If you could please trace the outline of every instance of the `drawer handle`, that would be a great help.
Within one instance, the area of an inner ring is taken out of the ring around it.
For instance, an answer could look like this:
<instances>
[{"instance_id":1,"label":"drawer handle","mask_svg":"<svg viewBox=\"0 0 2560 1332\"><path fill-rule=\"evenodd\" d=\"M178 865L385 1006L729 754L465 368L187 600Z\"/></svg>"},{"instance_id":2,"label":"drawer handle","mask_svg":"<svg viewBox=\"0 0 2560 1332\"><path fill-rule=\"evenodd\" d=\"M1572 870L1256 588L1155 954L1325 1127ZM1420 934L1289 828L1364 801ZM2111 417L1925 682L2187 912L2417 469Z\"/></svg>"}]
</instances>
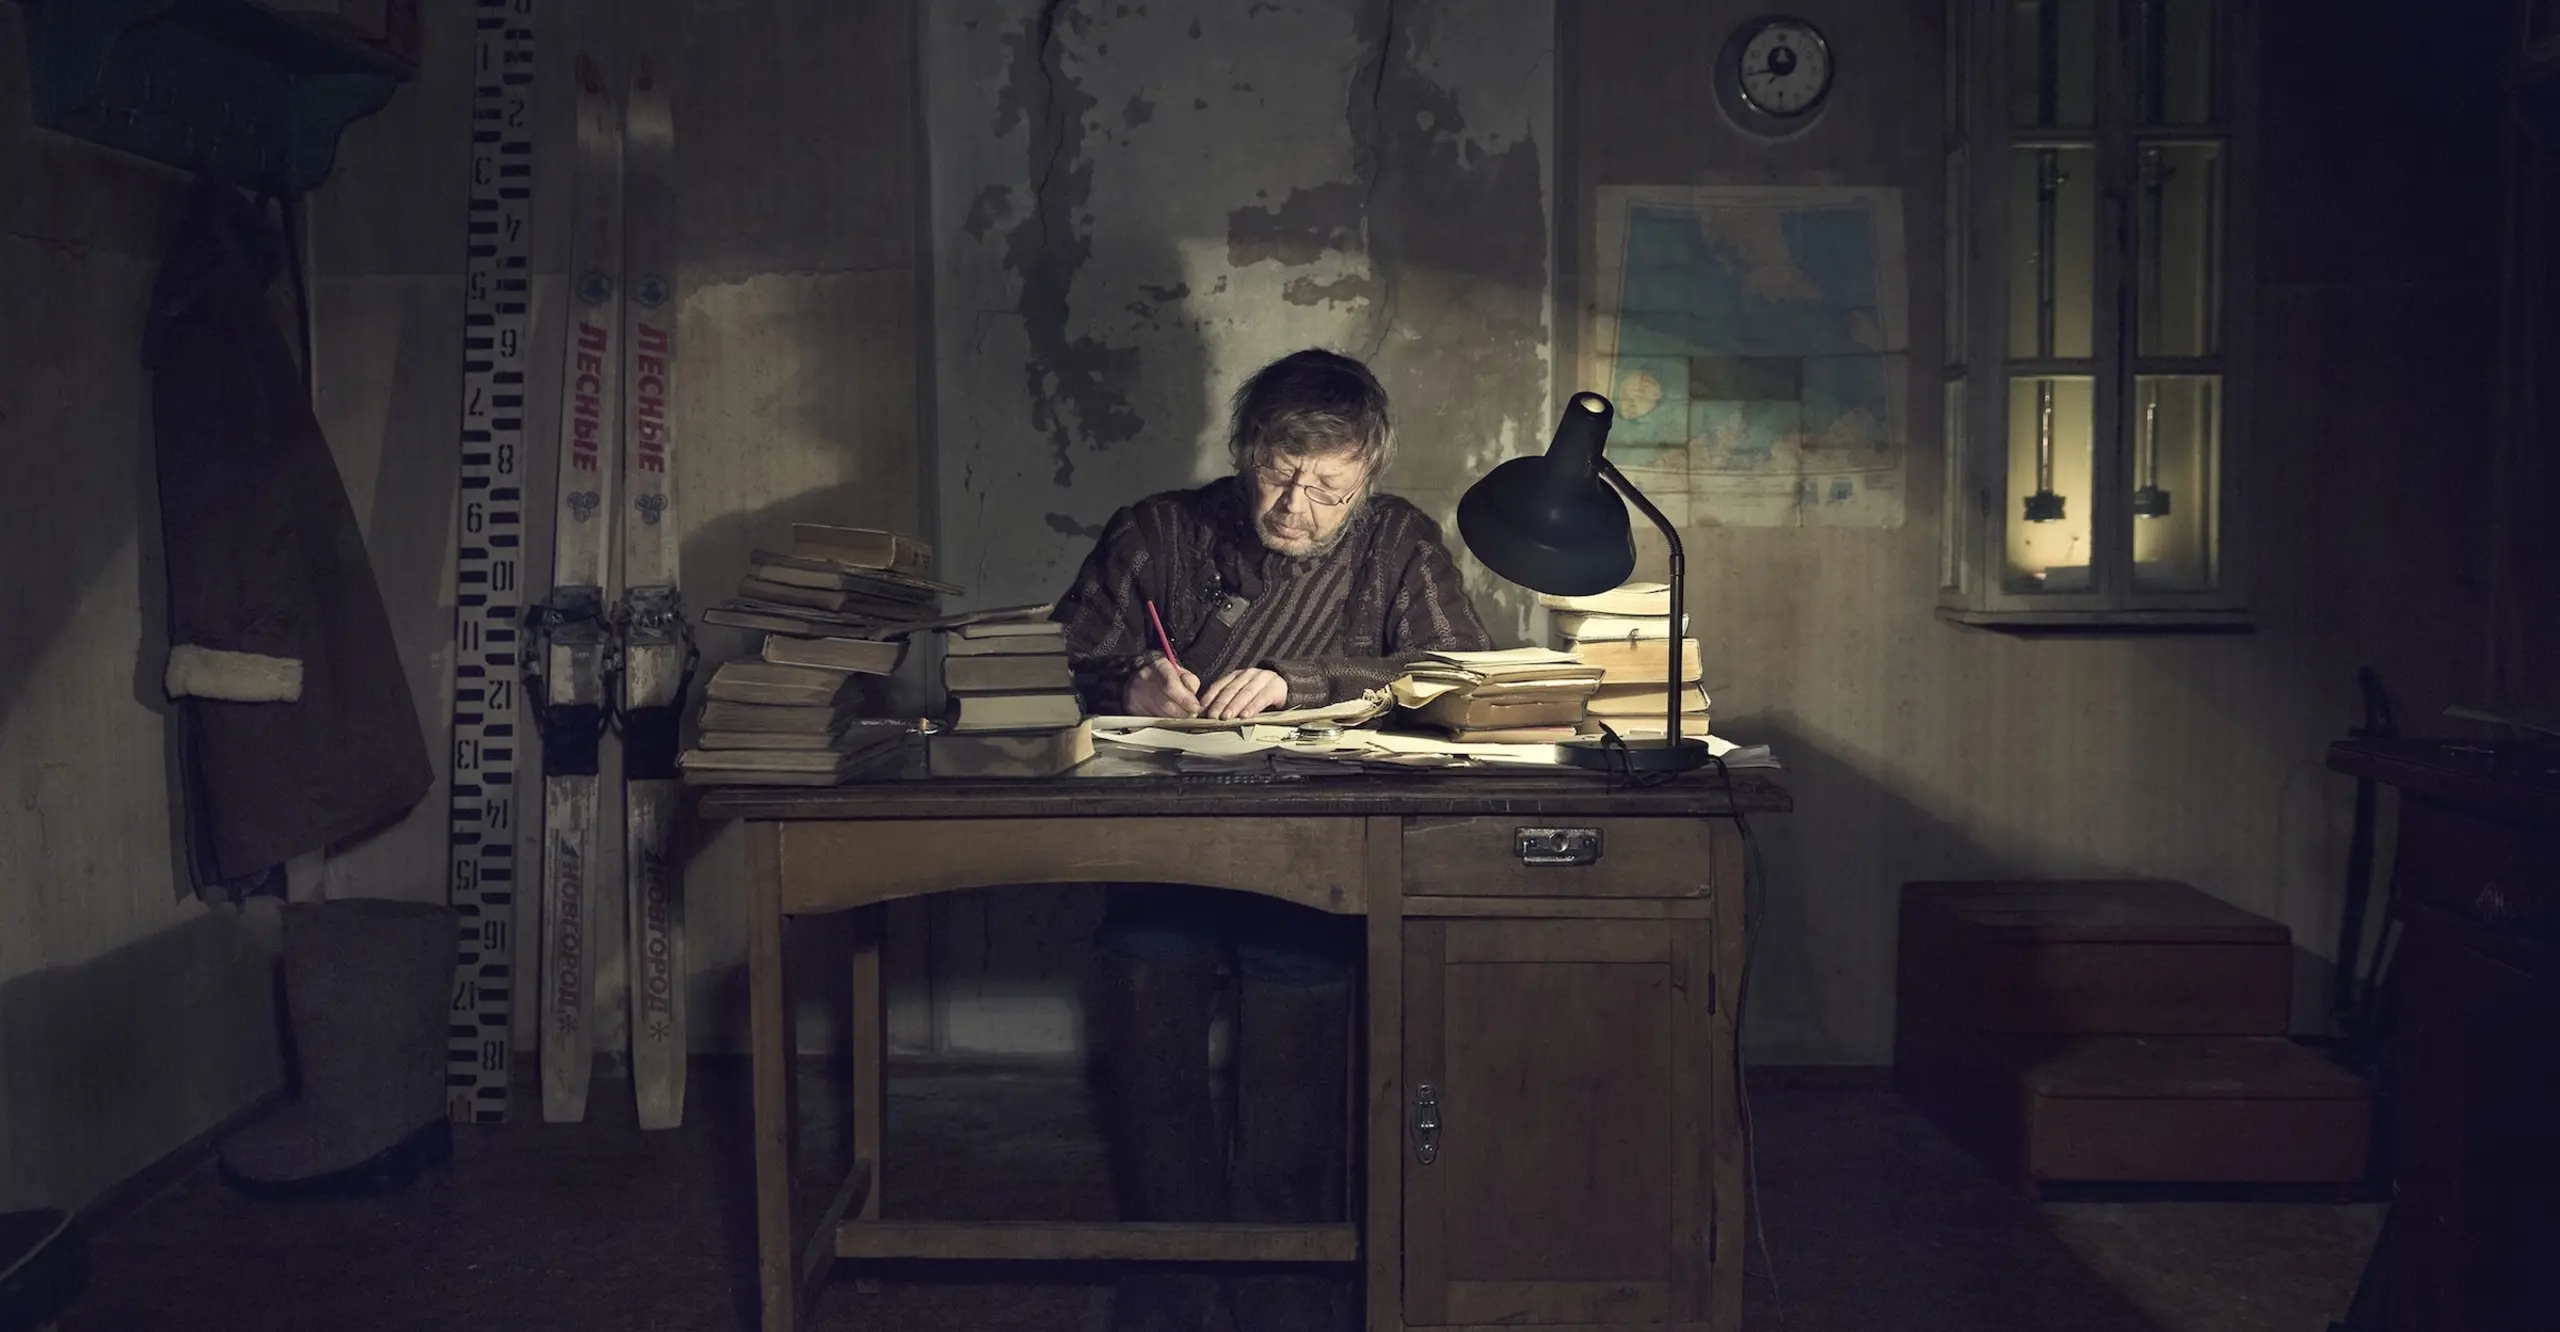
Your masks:
<instances>
[{"instance_id":1,"label":"drawer handle","mask_svg":"<svg viewBox=\"0 0 2560 1332\"><path fill-rule=\"evenodd\" d=\"M1436 1086L1422 1082L1415 1087L1412 1128L1413 1153L1420 1164L1429 1165L1436 1161L1438 1136L1441 1126Z\"/></svg>"},{"instance_id":2,"label":"drawer handle","mask_svg":"<svg viewBox=\"0 0 2560 1332\"><path fill-rule=\"evenodd\" d=\"M1532 866L1584 866L1594 864L1600 859L1602 851L1601 829L1595 827L1520 827L1515 830L1515 854L1522 864Z\"/></svg>"}]
</instances>

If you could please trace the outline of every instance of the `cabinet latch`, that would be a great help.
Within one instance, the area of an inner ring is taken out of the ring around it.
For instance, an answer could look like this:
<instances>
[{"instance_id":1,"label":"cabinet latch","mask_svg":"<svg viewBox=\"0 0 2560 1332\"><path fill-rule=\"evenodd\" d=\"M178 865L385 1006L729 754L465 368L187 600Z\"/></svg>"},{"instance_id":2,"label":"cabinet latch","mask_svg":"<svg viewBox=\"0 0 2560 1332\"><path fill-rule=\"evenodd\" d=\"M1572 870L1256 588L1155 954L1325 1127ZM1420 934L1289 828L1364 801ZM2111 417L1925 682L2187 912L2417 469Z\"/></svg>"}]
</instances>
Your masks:
<instances>
[{"instance_id":1,"label":"cabinet latch","mask_svg":"<svg viewBox=\"0 0 2560 1332\"><path fill-rule=\"evenodd\" d=\"M1576 866L1595 864L1600 857L1602 848L1601 829L1594 827L1520 827L1515 830L1515 854L1522 864L1534 866Z\"/></svg>"},{"instance_id":2,"label":"cabinet latch","mask_svg":"<svg viewBox=\"0 0 2560 1332\"><path fill-rule=\"evenodd\" d=\"M1437 1153L1437 1140L1441 1124L1436 1086L1422 1082L1415 1087L1412 1126L1413 1149L1418 1162L1427 1166L1435 1161Z\"/></svg>"}]
</instances>

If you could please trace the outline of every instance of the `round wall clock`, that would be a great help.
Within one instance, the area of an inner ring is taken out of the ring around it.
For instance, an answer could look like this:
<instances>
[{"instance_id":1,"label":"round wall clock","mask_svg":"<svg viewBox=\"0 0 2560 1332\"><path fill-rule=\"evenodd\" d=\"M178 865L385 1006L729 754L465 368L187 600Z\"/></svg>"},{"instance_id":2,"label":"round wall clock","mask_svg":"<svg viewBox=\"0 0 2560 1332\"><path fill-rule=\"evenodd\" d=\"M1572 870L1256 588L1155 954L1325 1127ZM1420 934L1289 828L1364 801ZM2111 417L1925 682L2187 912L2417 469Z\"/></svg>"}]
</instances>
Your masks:
<instances>
[{"instance_id":1,"label":"round wall clock","mask_svg":"<svg viewBox=\"0 0 2560 1332\"><path fill-rule=\"evenodd\" d=\"M1777 137L1799 132L1811 123L1826 104L1833 85L1835 69L1830 48L1818 30L1806 21L1786 15L1767 15L1746 22L1735 31L1720 54L1715 79L1718 102L1739 127L1764 136Z\"/></svg>"}]
</instances>

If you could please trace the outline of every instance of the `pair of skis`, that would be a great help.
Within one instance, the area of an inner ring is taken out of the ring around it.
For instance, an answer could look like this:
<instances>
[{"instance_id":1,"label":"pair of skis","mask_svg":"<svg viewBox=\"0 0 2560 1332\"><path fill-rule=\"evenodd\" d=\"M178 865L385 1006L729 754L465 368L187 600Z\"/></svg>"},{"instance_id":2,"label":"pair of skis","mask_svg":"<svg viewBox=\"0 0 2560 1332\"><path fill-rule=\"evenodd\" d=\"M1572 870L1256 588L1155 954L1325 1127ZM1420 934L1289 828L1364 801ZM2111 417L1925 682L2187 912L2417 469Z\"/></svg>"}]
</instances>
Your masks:
<instances>
[{"instance_id":1,"label":"pair of skis","mask_svg":"<svg viewBox=\"0 0 2560 1332\"><path fill-rule=\"evenodd\" d=\"M679 714L695 658L677 581L678 537L672 485L676 296L673 124L669 100L650 55L637 56L620 106L596 61L581 52L576 63L578 88L569 305L564 343L552 588L527 614L526 688L541 735L544 779L542 958L538 994L543 1118L550 1123L584 1119L598 1026L592 999L599 980L627 979L631 1073L643 1128L673 1127L682 1119L685 1065L683 895L667 850L682 785L676 759ZM593 929L601 741L617 722L622 738L626 940L598 942ZM606 555L618 529L621 595L611 602Z\"/></svg>"}]
</instances>

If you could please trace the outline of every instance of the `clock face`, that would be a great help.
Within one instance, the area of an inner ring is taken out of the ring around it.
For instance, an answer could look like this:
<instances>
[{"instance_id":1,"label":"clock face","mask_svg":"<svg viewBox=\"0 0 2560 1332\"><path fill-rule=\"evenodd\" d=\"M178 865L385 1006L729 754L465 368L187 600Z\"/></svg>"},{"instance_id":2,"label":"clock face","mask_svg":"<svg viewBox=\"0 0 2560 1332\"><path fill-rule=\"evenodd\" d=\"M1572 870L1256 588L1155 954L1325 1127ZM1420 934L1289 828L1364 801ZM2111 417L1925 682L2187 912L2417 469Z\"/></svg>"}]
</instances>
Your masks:
<instances>
[{"instance_id":1,"label":"clock face","mask_svg":"<svg viewBox=\"0 0 2560 1332\"><path fill-rule=\"evenodd\" d=\"M1742 43L1736 75L1743 100L1754 109L1771 116L1792 118L1806 115L1819 106L1831 87L1832 68L1829 50L1819 33L1800 20L1768 20Z\"/></svg>"}]
</instances>

